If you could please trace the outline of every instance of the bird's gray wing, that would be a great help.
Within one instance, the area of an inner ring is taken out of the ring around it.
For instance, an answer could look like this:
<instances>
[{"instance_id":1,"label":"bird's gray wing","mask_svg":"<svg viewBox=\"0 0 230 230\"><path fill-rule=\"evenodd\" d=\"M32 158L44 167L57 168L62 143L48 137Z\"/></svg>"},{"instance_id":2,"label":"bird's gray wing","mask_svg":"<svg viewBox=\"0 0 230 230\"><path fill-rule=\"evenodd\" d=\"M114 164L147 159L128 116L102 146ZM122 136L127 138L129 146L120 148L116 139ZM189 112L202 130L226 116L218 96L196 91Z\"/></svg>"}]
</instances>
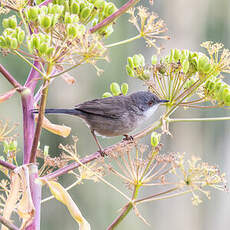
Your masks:
<instances>
[{"instance_id":1,"label":"bird's gray wing","mask_svg":"<svg viewBox=\"0 0 230 230\"><path fill-rule=\"evenodd\" d=\"M118 118L122 116L127 112L126 108L127 104L127 100L126 97L122 96L117 96L115 97L111 97L99 99L97 99L90 101L85 102L81 104L75 106L75 109L79 110L83 112L92 114L114 118Z\"/></svg>"}]
</instances>

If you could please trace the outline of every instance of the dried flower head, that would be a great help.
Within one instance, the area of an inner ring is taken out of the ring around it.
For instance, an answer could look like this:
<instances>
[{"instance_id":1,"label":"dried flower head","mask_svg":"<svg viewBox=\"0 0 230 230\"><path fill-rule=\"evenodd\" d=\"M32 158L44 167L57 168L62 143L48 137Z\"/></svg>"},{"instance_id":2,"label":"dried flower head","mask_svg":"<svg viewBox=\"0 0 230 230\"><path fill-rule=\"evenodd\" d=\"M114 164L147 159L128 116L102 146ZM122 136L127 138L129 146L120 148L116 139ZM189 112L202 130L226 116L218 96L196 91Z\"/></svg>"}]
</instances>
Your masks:
<instances>
[{"instance_id":1,"label":"dried flower head","mask_svg":"<svg viewBox=\"0 0 230 230\"><path fill-rule=\"evenodd\" d=\"M201 48L202 47L206 48L209 54L211 61L217 65L217 69L219 72L223 72L230 73L230 50L225 48L223 50L224 45L221 43L215 43L210 41L206 41L201 44Z\"/></svg>"},{"instance_id":2,"label":"dried flower head","mask_svg":"<svg viewBox=\"0 0 230 230\"><path fill-rule=\"evenodd\" d=\"M9 128L9 123L7 122L4 123L4 122L0 120L0 142L2 142L11 137L13 136L10 136L11 134L15 129L18 125L19 124L14 124L10 127ZM15 137L14 135L13 137Z\"/></svg>"},{"instance_id":3,"label":"dried flower head","mask_svg":"<svg viewBox=\"0 0 230 230\"><path fill-rule=\"evenodd\" d=\"M1 6L6 7L10 9L16 10L20 10L24 8L28 3L28 0L1 0Z\"/></svg>"},{"instance_id":4,"label":"dried flower head","mask_svg":"<svg viewBox=\"0 0 230 230\"><path fill-rule=\"evenodd\" d=\"M147 8L141 6L137 8L139 13L135 14L135 9L131 9L127 12L131 15L129 22L133 24L137 29L139 32L141 37L142 37L146 40L147 46L152 47L152 46L156 48L159 53L161 48L156 45L156 39L169 39L169 37L167 36L162 36L159 34L165 33L167 30L166 26L163 20L162 19L158 19L158 17L155 13L151 13L147 11Z\"/></svg>"}]
</instances>

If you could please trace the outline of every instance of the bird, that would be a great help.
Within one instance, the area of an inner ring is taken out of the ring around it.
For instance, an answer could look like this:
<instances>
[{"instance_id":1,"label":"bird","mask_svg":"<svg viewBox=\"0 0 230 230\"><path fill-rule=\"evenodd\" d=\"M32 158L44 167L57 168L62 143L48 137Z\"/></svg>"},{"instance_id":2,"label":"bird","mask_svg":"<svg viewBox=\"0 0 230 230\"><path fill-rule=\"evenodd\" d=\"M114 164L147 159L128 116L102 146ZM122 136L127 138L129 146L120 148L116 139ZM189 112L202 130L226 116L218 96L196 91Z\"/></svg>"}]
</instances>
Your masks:
<instances>
[{"instance_id":1,"label":"bird","mask_svg":"<svg viewBox=\"0 0 230 230\"><path fill-rule=\"evenodd\" d=\"M104 155L103 149L98 140L95 134L103 136L110 137L123 135L127 139L131 137L127 134L134 130L154 114L159 104L168 102L168 100L163 100L159 98L154 94L148 91L138 91L128 95L122 95L104 98L96 99L84 102L75 106L75 107L68 109L57 108L53 109L45 109L45 114L64 114L73 115L79 117L84 120L89 127L92 134L95 140L100 152L103 157ZM38 113L38 109L34 109L32 113Z\"/></svg>"}]
</instances>

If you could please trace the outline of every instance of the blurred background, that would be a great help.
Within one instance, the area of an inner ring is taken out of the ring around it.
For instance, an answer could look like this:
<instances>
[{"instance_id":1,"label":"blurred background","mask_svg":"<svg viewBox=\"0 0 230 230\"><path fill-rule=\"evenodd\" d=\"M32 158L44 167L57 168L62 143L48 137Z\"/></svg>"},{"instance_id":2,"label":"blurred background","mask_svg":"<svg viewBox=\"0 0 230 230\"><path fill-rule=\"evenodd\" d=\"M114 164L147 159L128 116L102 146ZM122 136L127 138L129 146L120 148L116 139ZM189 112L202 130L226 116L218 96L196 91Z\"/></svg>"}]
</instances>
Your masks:
<instances>
[{"instance_id":1,"label":"blurred background","mask_svg":"<svg viewBox=\"0 0 230 230\"><path fill-rule=\"evenodd\" d=\"M150 8L158 14L166 23L168 27L168 34L172 39L168 41L159 41L165 48L162 54L167 54L171 48L189 49L196 51L204 51L200 46L201 42L209 40L224 43L226 48L230 48L230 28L229 24L230 16L230 0L224 0L173 0L155 0L155 4ZM192 206L191 195L184 196L171 199L144 204L140 209L141 213L152 226L147 226L131 212L118 229L146 230L151 229L167 230L165 229L178 230L182 229L191 230L212 230L217 229L228 230L230 225L230 194L214 190L209 201L204 196L204 202L197 207ZM99 66L104 69L104 73L98 78L95 70L92 66L84 65L70 73L76 78L76 84L72 86L65 84L61 78L54 81L49 90L48 107L52 108L71 107L86 100L100 98L103 93L109 89L109 84L114 81L119 83L128 82L130 87L129 92L133 92L142 88L145 89L141 81L129 78L126 73L125 66L127 57L142 52L147 61L156 51L152 48L146 48L144 40L140 40L109 50L110 63L99 62ZM219 166L222 171L226 173L229 182L230 167L230 120L225 122L193 123L179 123L170 125L170 130L173 136L163 136L164 145L163 152L167 153L175 151L184 152L198 156L211 164ZM74 188L69 192L94 230L105 229L119 213L119 210L126 202L122 197L104 184L88 181ZM72 143L72 134L79 137L78 152L83 156L95 152L97 148L89 130L81 120L70 116L53 115L48 117L52 122L73 127L71 136L65 139L43 130L41 138L41 146L50 145L50 153L53 157L61 152L58 148L59 143ZM41 230L62 229L65 225L65 229L76 229L76 224L63 205L54 199L42 205L42 211ZM0 104L0 120L6 120L12 123L16 122L20 124L18 129L20 150L23 150L22 135L22 117L20 97L15 95L8 101ZM6 57L0 56L0 61L18 81L23 84L30 68L16 57L9 55ZM111 43L128 38L136 34L135 28L127 21L129 16L125 15L118 20L113 34L107 43ZM217 109L191 109L177 111L174 117L202 117L229 116L229 110ZM120 141L121 137L109 139L98 138L104 147ZM5 92L11 88L8 82L1 75L0 93ZM72 177L66 176L61 179L64 186L70 185ZM114 1L118 7L128 1ZM150 122L158 118L163 111L162 109ZM120 183L120 189L126 191L125 185ZM44 197L48 196L47 188L44 188ZM230 84L228 75L224 80ZM148 7L148 1L140 1L145 3ZM144 141L149 142L149 137Z\"/></svg>"}]
</instances>

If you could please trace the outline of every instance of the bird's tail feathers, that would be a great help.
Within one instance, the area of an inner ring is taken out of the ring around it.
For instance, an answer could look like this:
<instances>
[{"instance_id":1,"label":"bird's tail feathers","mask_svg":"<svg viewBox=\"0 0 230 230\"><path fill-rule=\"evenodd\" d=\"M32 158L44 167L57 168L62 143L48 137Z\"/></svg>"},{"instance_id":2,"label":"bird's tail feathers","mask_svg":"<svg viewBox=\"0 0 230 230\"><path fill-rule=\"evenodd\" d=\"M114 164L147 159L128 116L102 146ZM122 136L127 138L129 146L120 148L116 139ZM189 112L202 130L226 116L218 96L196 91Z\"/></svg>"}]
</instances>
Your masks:
<instances>
[{"instance_id":1,"label":"bird's tail feathers","mask_svg":"<svg viewBox=\"0 0 230 230\"><path fill-rule=\"evenodd\" d=\"M45 112L47 114L63 114L76 115L80 115L81 112L79 110L73 109L46 109ZM31 112L35 113L38 113L38 109L35 109Z\"/></svg>"}]
</instances>

